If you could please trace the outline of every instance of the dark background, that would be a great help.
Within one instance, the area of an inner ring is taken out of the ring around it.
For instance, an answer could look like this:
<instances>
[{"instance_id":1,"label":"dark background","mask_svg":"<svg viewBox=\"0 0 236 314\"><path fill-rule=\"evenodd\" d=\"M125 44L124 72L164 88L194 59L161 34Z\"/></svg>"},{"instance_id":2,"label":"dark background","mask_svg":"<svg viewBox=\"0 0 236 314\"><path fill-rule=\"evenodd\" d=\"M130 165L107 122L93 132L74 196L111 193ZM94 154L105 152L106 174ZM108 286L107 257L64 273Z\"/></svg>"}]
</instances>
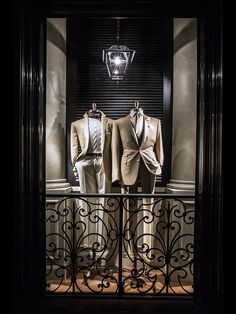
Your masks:
<instances>
[{"instance_id":1,"label":"dark background","mask_svg":"<svg viewBox=\"0 0 236 314\"><path fill-rule=\"evenodd\" d=\"M157 185L164 186L168 183L170 176L172 118L171 89L165 83L167 77L172 79L172 19L168 18L144 19L131 19L125 18L120 20L120 43L136 51L133 63L129 66L124 80L114 81L109 77L106 66L102 59L102 51L117 43L116 38L116 19L85 19L67 18L67 25L67 146L67 177L70 184L77 185L73 174L70 158L70 126L72 121L83 118L84 113L90 109L93 102L97 103L97 108L105 113L109 118L117 119L129 114L130 110L134 105L134 101L138 101L143 109L145 114L154 117L161 119L163 136L165 160L162 176L157 176Z\"/></svg>"},{"instance_id":2,"label":"dark background","mask_svg":"<svg viewBox=\"0 0 236 314\"><path fill-rule=\"evenodd\" d=\"M3 34L13 41L13 59L9 64L14 64L14 84L9 84L10 88L9 98L14 92L13 142L9 140L8 131L2 134L11 145L10 151L13 159L11 163L14 181L13 194L7 199L7 206L1 210L9 209L6 213L13 214L13 219L5 218L7 228L4 232L4 240L12 234L12 224L14 229L14 242L6 248L13 252L13 270L9 265L8 252L3 269L7 276L13 274L13 282L7 279L13 290L3 287L7 297L13 295L13 302L8 302L6 312L17 314L56 314L113 313L204 314L223 314L224 279L223 250L223 178L222 163L223 71L223 17L222 10L223 4L221 0L156 0L136 1L122 0L116 1L94 0L68 1L62 0L42 2L38 0L18 0L14 6L14 36L9 36L9 19L4 23ZM198 23L198 95L196 195L195 281L196 293L194 299L172 296L165 298L147 298L143 297L126 299L90 298L92 299L57 296L57 298L44 298L45 253L44 222L45 191L44 160L45 154L44 127L45 101L44 97L45 77L45 48L46 38L45 17L69 17L112 17L117 16L142 17L197 17ZM4 42L6 53L11 53L8 45ZM11 183L5 187L12 193ZM9 12L4 8L4 15L9 17ZM4 108L10 107L10 103L6 102ZM8 201L13 198L13 205Z\"/></svg>"}]
</instances>

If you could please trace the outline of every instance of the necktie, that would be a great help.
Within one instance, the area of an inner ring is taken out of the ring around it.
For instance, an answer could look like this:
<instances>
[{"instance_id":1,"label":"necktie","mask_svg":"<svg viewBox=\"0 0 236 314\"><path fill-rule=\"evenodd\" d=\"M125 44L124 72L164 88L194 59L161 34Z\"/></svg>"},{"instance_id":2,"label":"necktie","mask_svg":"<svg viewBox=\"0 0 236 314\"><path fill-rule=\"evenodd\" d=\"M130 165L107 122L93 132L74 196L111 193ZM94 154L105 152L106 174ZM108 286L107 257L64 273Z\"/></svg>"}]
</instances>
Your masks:
<instances>
[{"instance_id":1,"label":"necktie","mask_svg":"<svg viewBox=\"0 0 236 314\"><path fill-rule=\"evenodd\" d=\"M141 113L137 112L136 117L136 122L135 129L137 137L140 138L142 132L143 126L143 117Z\"/></svg>"}]
</instances>

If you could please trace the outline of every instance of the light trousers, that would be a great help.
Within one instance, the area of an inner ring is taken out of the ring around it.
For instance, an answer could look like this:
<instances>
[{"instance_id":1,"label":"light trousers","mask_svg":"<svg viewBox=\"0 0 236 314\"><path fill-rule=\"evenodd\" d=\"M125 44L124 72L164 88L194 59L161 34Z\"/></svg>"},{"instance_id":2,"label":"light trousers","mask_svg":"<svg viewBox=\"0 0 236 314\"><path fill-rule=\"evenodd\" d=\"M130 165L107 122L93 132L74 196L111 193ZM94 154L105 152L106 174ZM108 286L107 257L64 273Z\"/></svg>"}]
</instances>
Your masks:
<instances>
[{"instance_id":1,"label":"light trousers","mask_svg":"<svg viewBox=\"0 0 236 314\"><path fill-rule=\"evenodd\" d=\"M132 257L133 256L137 256L137 252L135 252L135 246L138 251L140 247L141 248L140 252L144 251L153 247L154 243L153 233L155 232L154 228L152 212L154 199L152 198L143 198L136 202L131 201L127 203L128 211L124 211L124 222L128 231L129 229L133 235L133 241L130 241L128 249L129 250L128 254ZM146 194L153 194L155 191L155 182L156 176L148 170L143 161L141 159L137 180L133 186L129 186L123 187L127 194L140 193L138 190L139 184L141 187L141 193ZM138 253L138 255L142 256L145 260L148 260L146 253ZM138 209L137 213L134 212Z\"/></svg>"},{"instance_id":2,"label":"light trousers","mask_svg":"<svg viewBox=\"0 0 236 314\"><path fill-rule=\"evenodd\" d=\"M77 201L77 206L81 207L79 211L80 215L79 219L81 220L83 226L82 239L82 245L86 247L93 247L98 250L103 248L107 241L106 231L107 221L107 215L104 215L105 199L106 198L102 197L93 198L89 197ZM105 173L104 173L102 157L98 156L92 156L88 155L76 162L75 166L76 166L78 173L80 188L80 193L97 193L102 194L110 192L111 182L106 180Z\"/></svg>"}]
</instances>

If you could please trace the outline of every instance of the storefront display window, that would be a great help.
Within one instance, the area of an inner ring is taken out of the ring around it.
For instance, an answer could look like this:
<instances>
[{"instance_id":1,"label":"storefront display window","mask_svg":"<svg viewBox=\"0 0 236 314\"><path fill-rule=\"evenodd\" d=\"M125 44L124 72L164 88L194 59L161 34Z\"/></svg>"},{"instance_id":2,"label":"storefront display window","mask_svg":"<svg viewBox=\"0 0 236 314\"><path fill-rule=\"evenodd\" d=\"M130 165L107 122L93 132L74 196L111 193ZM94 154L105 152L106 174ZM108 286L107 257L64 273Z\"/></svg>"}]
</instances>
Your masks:
<instances>
[{"instance_id":1,"label":"storefront display window","mask_svg":"<svg viewBox=\"0 0 236 314\"><path fill-rule=\"evenodd\" d=\"M197 60L197 37L196 18L123 19L119 30L123 43L135 50L135 59L122 80L112 80L102 59L103 49L113 40L117 19L48 18L47 23L47 79L46 102L46 170L47 196L46 219L46 249L47 255L46 276L48 293L77 293L140 294L193 294L194 202L195 181ZM175 194L183 194L177 201Z\"/></svg>"}]
</instances>

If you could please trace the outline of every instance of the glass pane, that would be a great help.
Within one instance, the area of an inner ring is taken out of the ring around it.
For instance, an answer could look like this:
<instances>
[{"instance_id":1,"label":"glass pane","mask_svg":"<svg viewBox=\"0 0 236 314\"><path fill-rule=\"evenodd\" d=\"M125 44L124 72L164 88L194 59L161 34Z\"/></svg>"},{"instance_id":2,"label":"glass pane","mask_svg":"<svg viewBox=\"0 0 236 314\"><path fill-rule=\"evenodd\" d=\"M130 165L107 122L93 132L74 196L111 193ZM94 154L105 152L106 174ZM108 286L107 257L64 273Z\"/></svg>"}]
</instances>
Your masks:
<instances>
[{"instance_id":1,"label":"glass pane","mask_svg":"<svg viewBox=\"0 0 236 314\"><path fill-rule=\"evenodd\" d=\"M47 18L46 111L46 252L46 293L81 294L140 295L192 295L194 291L193 283L196 143L197 69L197 23L195 18L122 19L119 23L114 19L82 19L68 18ZM104 61L104 50L117 46L117 27L118 23L120 45L135 52L123 79L113 80Z\"/></svg>"}]
</instances>

